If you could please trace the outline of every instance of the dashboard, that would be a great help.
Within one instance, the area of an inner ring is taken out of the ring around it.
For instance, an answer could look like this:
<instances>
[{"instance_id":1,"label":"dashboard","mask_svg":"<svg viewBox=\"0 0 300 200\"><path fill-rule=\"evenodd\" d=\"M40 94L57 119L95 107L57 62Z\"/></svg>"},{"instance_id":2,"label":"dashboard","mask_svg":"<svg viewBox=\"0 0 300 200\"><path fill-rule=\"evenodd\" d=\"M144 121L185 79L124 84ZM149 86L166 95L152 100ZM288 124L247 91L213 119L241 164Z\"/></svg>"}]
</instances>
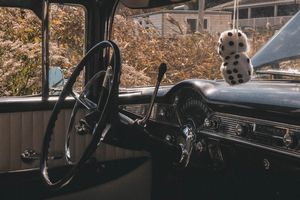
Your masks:
<instances>
[{"instance_id":1,"label":"dashboard","mask_svg":"<svg viewBox=\"0 0 300 200\"><path fill-rule=\"evenodd\" d=\"M151 115L151 124L157 128L152 130L153 133L168 141L177 142L181 136L180 130L185 124L193 122L196 134L196 144L194 150L194 155L201 155L196 160L202 158L204 154L212 162L224 164L236 160L249 164L255 163L264 170L282 167L278 160L284 160L284 169L288 166L298 172L300 168L300 120L300 83L296 82L278 81L253 81L249 83L233 87L227 85L221 81L193 80L187 80L172 86L165 86L160 89L158 96ZM129 90L123 90L120 95L120 109L125 112L133 114L138 118L144 116L148 108L149 100L154 88L137 88Z\"/></svg>"}]
</instances>

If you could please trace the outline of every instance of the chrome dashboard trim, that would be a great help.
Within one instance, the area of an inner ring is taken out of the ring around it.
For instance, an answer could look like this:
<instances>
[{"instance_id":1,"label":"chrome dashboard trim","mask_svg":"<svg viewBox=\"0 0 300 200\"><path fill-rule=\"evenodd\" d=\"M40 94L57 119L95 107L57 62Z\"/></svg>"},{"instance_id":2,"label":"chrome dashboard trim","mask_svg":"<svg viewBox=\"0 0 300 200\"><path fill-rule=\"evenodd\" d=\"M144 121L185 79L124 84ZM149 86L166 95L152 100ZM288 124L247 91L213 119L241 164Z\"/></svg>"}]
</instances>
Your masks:
<instances>
[{"instance_id":1,"label":"chrome dashboard trim","mask_svg":"<svg viewBox=\"0 0 300 200\"><path fill-rule=\"evenodd\" d=\"M300 125L293 125L285 123L278 122L261 119L254 118L252 117L248 117L237 115L230 114L226 113L215 112L211 114L211 116L215 116L220 117L224 116L230 118L242 120L245 120L246 122L253 123L253 121L256 126L256 124L265 125L274 125L279 128L283 128L286 129L287 125L289 130L298 131L300 132Z\"/></svg>"},{"instance_id":2,"label":"chrome dashboard trim","mask_svg":"<svg viewBox=\"0 0 300 200\"><path fill-rule=\"evenodd\" d=\"M263 145L240 139L235 137L230 137L230 135L224 134L219 132L215 132L215 133L203 130L199 132L198 133L215 138L220 139L227 141L234 142L245 145L253 147L262 149L268 151L280 154L298 159L300 159L300 154L294 151L287 149L284 151L277 148L271 147L272 146Z\"/></svg>"},{"instance_id":3,"label":"chrome dashboard trim","mask_svg":"<svg viewBox=\"0 0 300 200\"><path fill-rule=\"evenodd\" d=\"M290 156L295 158L300 159L300 149L293 149L286 147L280 146L272 146L268 144L265 144L255 140L249 139L246 137L241 137L231 133L229 128L227 133L221 130L204 129L206 128L197 131L199 132L197 133L228 141L235 142L253 147L262 149L276 153L279 153L283 155ZM214 117L222 119L226 118L226 122L228 122L230 126L235 123L237 124L242 122L251 124L253 127L253 132L255 132L257 125L268 126L281 129L286 130L285 133L291 133L300 134L300 126L285 123L277 122L261 119L236 115L225 113L215 112L210 115L210 117ZM283 139L283 136L272 135L273 138Z\"/></svg>"}]
</instances>

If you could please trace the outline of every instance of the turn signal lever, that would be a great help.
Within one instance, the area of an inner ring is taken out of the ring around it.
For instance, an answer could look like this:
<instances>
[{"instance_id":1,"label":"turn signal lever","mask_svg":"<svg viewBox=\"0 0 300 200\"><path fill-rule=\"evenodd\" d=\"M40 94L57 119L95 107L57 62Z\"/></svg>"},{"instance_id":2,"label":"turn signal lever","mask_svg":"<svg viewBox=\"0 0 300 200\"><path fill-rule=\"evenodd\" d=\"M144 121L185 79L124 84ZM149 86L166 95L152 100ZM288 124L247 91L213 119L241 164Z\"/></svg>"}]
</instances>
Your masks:
<instances>
[{"instance_id":1,"label":"turn signal lever","mask_svg":"<svg viewBox=\"0 0 300 200\"><path fill-rule=\"evenodd\" d=\"M164 75L167 70L167 65L165 63L161 63L161 65L159 67L159 71L156 84L155 87L151 100L148 110L147 114L141 119L136 121L138 122L137 123L142 126L145 126L151 115L155 100L156 97L158 92L159 87Z\"/></svg>"},{"instance_id":2,"label":"turn signal lever","mask_svg":"<svg viewBox=\"0 0 300 200\"><path fill-rule=\"evenodd\" d=\"M185 167L188 165L193 148L195 140L195 136L194 129L192 125L188 124L189 125L185 125L182 129L182 131L185 141L179 144L180 148L180 150L178 150L178 148L173 147L173 151L178 153L179 151L180 153L180 158L178 164L183 167ZM157 95L160 84L167 69L167 65L163 62L159 67L159 71L156 84L147 113L142 119L136 121L137 125L141 127L145 127L151 115L155 100L155 99ZM169 146L170 150L172 149L170 145Z\"/></svg>"},{"instance_id":3,"label":"turn signal lever","mask_svg":"<svg viewBox=\"0 0 300 200\"><path fill-rule=\"evenodd\" d=\"M130 144L138 149L143 149L148 151L154 154L157 154L161 156L165 155L167 159L178 162L182 159L183 151L182 153L183 148L179 145L175 145L167 141L150 134L146 128L146 125L151 115L154 104L158 91L159 87L164 75L167 70L167 66L164 62L159 66L159 70L157 80L155 87L148 110L145 116L141 119L134 120L122 113L119 113L120 122L118 130L122 130L127 133L125 134L118 135L119 139L119 143L118 143L121 147L130 148Z\"/></svg>"}]
</instances>

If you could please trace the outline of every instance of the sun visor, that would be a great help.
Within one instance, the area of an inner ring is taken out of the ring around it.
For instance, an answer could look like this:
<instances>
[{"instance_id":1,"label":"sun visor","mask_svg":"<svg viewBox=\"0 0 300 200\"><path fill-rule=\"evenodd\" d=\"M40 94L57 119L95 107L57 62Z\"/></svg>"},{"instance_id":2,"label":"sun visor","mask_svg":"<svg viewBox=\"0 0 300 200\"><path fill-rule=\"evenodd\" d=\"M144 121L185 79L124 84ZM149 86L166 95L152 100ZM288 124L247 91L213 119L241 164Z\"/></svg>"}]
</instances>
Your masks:
<instances>
[{"instance_id":1,"label":"sun visor","mask_svg":"<svg viewBox=\"0 0 300 200\"><path fill-rule=\"evenodd\" d=\"M278 61L285 60L291 58L300 56L300 11L295 16L280 29L258 52L252 57L252 61L254 68L259 68L259 67L273 63L274 61Z\"/></svg>"}]
</instances>

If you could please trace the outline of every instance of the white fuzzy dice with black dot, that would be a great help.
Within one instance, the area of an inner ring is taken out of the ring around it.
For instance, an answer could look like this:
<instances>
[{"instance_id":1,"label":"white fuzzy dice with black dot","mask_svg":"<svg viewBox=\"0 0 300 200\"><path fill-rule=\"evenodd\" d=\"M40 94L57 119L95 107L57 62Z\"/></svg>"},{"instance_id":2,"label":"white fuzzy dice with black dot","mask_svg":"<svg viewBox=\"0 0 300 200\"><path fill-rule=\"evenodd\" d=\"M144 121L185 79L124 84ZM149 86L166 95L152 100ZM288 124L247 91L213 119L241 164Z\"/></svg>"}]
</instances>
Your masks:
<instances>
[{"instance_id":1,"label":"white fuzzy dice with black dot","mask_svg":"<svg viewBox=\"0 0 300 200\"><path fill-rule=\"evenodd\" d=\"M224 62L223 62L220 70L221 70L223 77L226 81L228 83L231 85L241 84L249 81L253 72L253 67L250 59L247 55L246 53L235 53L235 54L228 56L230 57L225 58Z\"/></svg>"},{"instance_id":2,"label":"white fuzzy dice with black dot","mask_svg":"<svg viewBox=\"0 0 300 200\"><path fill-rule=\"evenodd\" d=\"M218 52L220 56L224 59L228 58L227 57L232 55L236 53L247 52L248 50L248 46L247 37L242 31L233 29L235 30L231 30L223 32L220 36L220 38L218 44Z\"/></svg>"}]
</instances>

